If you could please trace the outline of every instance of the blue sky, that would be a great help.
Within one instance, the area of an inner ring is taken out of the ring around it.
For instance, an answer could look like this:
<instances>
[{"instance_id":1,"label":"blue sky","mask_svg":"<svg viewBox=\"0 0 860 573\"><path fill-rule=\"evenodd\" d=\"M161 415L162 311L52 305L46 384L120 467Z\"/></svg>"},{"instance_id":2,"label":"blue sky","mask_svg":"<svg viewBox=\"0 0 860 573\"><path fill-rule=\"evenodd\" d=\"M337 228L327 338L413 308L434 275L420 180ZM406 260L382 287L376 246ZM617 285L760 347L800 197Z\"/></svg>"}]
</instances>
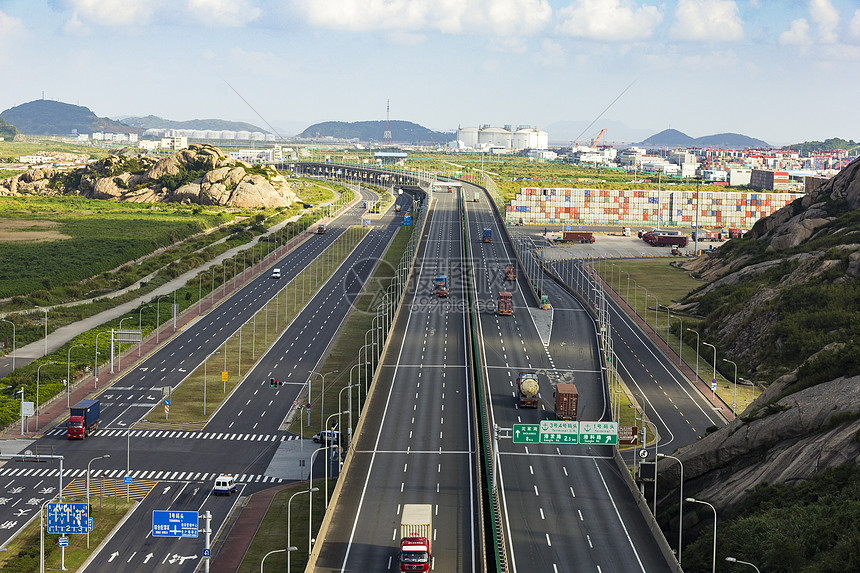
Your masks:
<instances>
[{"instance_id":1,"label":"blue sky","mask_svg":"<svg viewBox=\"0 0 860 573\"><path fill-rule=\"evenodd\" d=\"M155 115L178 120L213 117L264 124L226 84L225 79L269 122L289 132L318 121L384 119L386 98L391 100L391 118L410 120L434 129L451 130L460 125L530 124L544 127L561 120L594 120L632 81L633 85L603 117L637 128L658 131L670 126L695 137L720 132L739 132L774 143L835 137L860 139L860 113L855 105L860 88L860 2L853 0L280 0L0 0L0 110L42 97L87 106L100 116Z\"/></svg>"}]
</instances>

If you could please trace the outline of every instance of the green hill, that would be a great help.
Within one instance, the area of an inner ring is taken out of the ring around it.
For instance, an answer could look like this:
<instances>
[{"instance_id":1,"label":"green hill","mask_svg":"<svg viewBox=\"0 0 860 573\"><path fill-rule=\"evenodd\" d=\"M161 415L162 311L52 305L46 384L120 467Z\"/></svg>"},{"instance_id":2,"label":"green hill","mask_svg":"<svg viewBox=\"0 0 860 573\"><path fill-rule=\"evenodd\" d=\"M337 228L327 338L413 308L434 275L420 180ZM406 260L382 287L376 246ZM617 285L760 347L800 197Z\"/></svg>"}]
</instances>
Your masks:
<instances>
[{"instance_id":1,"label":"green hill","mask_svg":"<svg viewBox=\"0 0 860 573\"><path fill-rule=\"evenodd\" d=\"M89 108L50 100L35 100L3 111L0 115L4 120L16 126L21 133L33 135L64 135L89 133L101 131L119 133L140 133L142 130L105 118L98 117Z\"/></svg>"},{"instance_id":2,"label":"green hill","mask_svg":"<svg viewBox=\"0 0 860 573\"><path fill-rule=\"evenodd\" d=\"M0 118L0 137L7 141L10 141L19 133L16 127L7 123L1 116Z\"/></svg>"},{"instance_id":3,"label":"green hill","mask_svg":"<svg viewBox=\"0 0 860 573\"><path fill-rule=\"evenodd\" d=\"M367 142L382 142L386 126L386 121L375 121L343 122L332 121L313 124L296 137L314 139L329 137L341 139L356 139ZM422 143L441 144L446 143L454 139L454 134L432 131L411 121L390 121L392 142L416 144Z\"/></svg>"},{"instance_id":4,"label":"green hill","mask_svg":"<svg viewBox=\"0 0 860 573\"><path fill-rule=\"evenodd\" d=\"M837 150L845 150L857 148L860 144L852 140L846 140L839 138L830 138L823 141L810 141L792 144L786 147L803 152L830 151Z\"/></svg>"},{"instance_id":5,"label":"green hill","mask_svg":"<svg viewBox=\"0 0 860 573\"><path fill-rule=\"evenodd\" d=\"M150 115L142 117L127 117L122 119L122 122L130 126L146 129L156 128L167 129L219 130L246 131L268 133L268 131L250 123L229 121L218 119L199 119L180 121L170 120L156 116Z\"/></svg>"}]
</instances>

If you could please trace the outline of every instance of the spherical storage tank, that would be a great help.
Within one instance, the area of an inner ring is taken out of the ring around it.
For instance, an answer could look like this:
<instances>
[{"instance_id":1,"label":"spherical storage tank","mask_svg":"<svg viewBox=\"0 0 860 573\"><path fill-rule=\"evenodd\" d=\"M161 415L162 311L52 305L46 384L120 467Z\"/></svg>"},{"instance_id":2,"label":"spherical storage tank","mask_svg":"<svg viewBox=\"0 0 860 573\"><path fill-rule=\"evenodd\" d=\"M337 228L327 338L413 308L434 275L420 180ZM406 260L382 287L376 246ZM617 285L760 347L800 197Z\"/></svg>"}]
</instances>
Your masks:
<instances>
[{"instance_id":1,"label":"spherical storage tank","mask_svg":"<svg viewBox=\"0 0 860 573\"><path fill-rule=\"evenodd\" d=\"M478 134L478 145L487 145L496 147L511 148L511 139L512 135L511 132L502 128L488 127L480 130Z\"/></svg>"},{"instance_id":2,"label":"spherical storage tank","mask_svg":"<svg viewBox=\"0 0 860 573\"><path fill-rule=\"evenodd\" d=\"M465 128L459 128L457 134L457 139L463 142L464 146L470 148L476 148L478 145L478 127L467 127Z\"/></svg>"}]
</instances>

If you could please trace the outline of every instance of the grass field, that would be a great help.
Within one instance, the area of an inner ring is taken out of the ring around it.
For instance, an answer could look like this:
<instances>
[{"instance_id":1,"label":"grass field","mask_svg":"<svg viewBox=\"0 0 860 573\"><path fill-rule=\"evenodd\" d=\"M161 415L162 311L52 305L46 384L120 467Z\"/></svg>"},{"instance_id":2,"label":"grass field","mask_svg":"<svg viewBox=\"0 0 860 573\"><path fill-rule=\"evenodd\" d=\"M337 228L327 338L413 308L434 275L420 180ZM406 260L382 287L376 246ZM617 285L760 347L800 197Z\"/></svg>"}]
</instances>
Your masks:
<instances>
[{"instance_id":1,"label":"grass field","mask_svg":"<svg viewBox=\"0 0 860 573\"><path fill-rule=\"evenodd\" d=\"M101 499L91 495L90 515L93 520L93 530L90 534L90 549L86 545L86 535L68 535L69 544L65 551L64 563L67 570L72 572L77 571L90 555L132 508L135 502L126 503L125 498L105 497ZM18 535L6 545L7 551L0 553L0 569L5 573L31 573L39 570L40 554L40 522L38 517ZM58 546L58 534L46 534L44 542L45 554L45 570L54 571L61 569L61 550ZM80 501L85 503L85 498ZM64 498L64 502L70 501Z\"/></svg>"},{"instance_id":2,"label":"grass field","mask_svg":"<svg viewBox=\"0 0 860 573\"><path fill-rule=\"evenodd\" d=\"M245 324L199 367L192 371L180 385L172 392L169 418L165 419L163 409L159 407L150 412L145 419L151 422L178 424L203 422L208 419L221 403L253 365L311 299L347 255L362 239L367 232L365 228L354 227L340 237L322 254L292 280L249 321ZM227 381L222 380L222 372L227 372Z\"/></svg>"},{"instance_id":3,"label":"grass field","mask_svg":"<svg viewBox=\"0 0 860 573\"><path fill-rule=\"evenodd\" d=\"M4 141L0 142L0 161L15 162L18 156L25 155L32 155L39 151L73 153L91 157L97 159L106 157L110 154L110 150L97 147L93 147L64 142L56 138L29 136L28 141L22 142Z\"/></svg>"},{"instance_id":4,"label":"grass field","mask_svg":"<svg viewBox=\"0 0 860 573\"><path fill-rule=\"evenodd\" d=\"M683 298L691 291L703 285L702 281L691 277L685 270L670 266L670 261L664 258L619 260L596 264L594 268L607 283L611 282L613 289L665 340L676 353L681 350L684 361L694 370L697 362L697 334L686 329L696 329L702 320L692 316L681 316L671 313L671 320L667 315L666 305ZM734 385L734 367L718 354L716 368L717 394L729 405L736 403L738 415L752 402L754 389L750 386ZM707 382L713 377L713 350L703 345L705 338L699 338L698 364L700 377Z\"/></svg>"}]
</instances>

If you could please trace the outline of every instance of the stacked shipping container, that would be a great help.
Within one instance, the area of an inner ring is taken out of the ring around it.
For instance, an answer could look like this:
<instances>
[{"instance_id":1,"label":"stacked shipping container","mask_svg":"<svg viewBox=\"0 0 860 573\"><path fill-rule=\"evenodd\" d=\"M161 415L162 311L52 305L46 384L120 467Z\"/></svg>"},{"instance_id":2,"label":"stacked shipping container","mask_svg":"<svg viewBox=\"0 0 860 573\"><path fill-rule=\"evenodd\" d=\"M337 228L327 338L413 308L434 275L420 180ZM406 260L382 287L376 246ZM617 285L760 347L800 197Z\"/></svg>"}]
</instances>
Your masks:
<instances>
[{"instance_id":1,"label":"stacked shipping container","mask_svg":"<svg viewBox=\"0 0 860 573\"><path fill-rule=\"evenodd\" d=\"M522 188L506 209L506 219L511 224L521 220L527 224L614 225L640 226L656 224L660 216L660 223L688 227L696 223L697 201L699 211L698 224L702 227L726 227L751 228L755 222L803 196L803 193L767 193L699 191L698 201L695 191L682 191L658 190L620 190L553 188Z\"/></svg>"}]
</instances>

